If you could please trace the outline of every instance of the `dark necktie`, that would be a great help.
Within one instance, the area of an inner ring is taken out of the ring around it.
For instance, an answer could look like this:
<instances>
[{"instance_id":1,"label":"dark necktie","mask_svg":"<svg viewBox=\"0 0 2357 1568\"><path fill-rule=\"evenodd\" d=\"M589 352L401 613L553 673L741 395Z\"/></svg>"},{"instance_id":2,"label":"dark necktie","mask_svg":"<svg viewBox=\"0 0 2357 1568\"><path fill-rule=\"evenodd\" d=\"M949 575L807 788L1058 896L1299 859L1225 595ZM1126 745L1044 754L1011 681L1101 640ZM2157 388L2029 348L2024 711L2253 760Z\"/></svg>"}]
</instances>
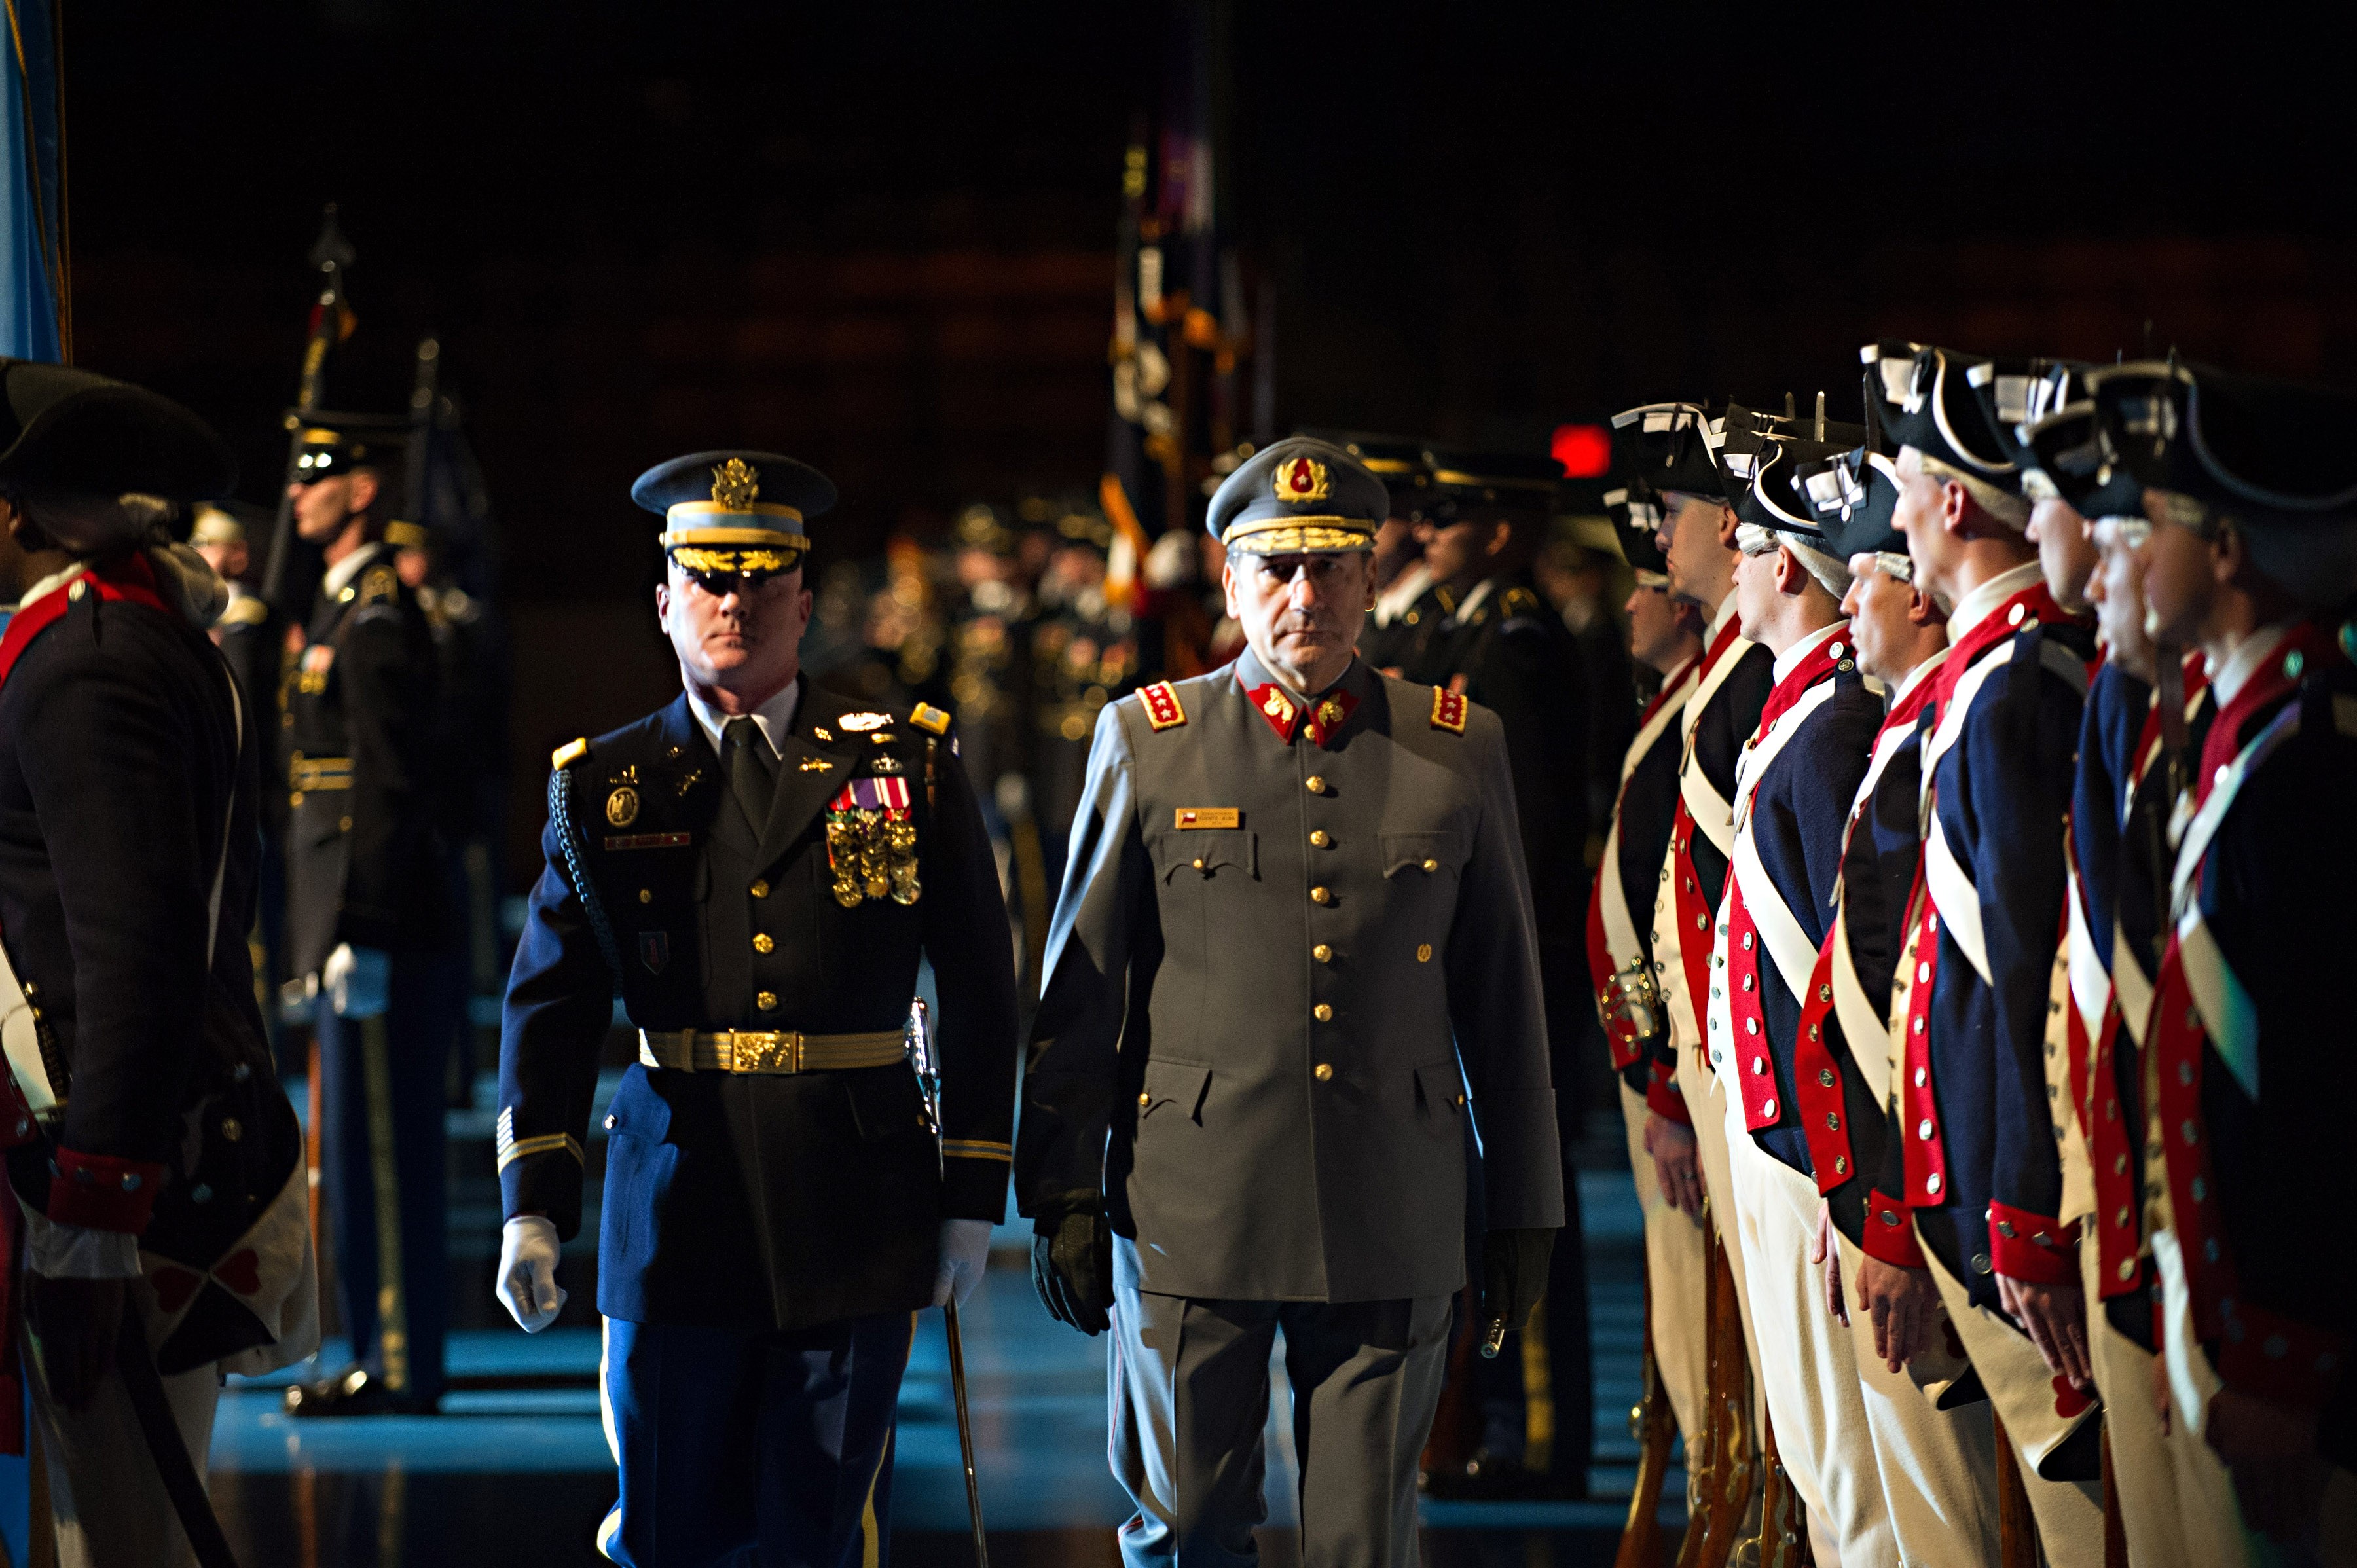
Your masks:
<instances>
[{"instance_id":1,"label":"dark necktie","mask_svg":"<svg viewBox=\"0 0 2357 1568\"><path fill-rule=\"evenodd\" d=\"M747 715L728 719L722 735L728 750L728 775L731 790L757 834L764 829L774 786L768 764L768 745L755 720Z\"/></svg>"}]
</instances>

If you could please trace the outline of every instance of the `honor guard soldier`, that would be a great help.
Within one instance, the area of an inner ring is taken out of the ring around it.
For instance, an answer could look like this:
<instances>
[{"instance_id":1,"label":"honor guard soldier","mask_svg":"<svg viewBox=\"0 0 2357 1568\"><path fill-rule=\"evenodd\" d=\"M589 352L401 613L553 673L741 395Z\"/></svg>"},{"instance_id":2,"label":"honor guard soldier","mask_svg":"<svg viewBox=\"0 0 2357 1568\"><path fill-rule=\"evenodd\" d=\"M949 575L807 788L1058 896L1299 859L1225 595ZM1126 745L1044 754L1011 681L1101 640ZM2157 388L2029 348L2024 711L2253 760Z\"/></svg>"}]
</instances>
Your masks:
<instances>
[{"instance_id":1,"label":"honor guard soldier","mask_svg":"<svg viewBox=\"0 0 2357 1568\"><path fill-rule=\"evenodd\" d=\"M447 1314L444 1069L457 1019L429 976L430 961L444 931L443 886L435 825L437 671L429 626L414 593L402 583L382 534L393 510L400 433L395 421L311 415L289 492L296 536L321 550L325 570L304 625L301 648L282 685L289 794L287 968L311 995L322 1085L321 1163L344 1320L355 1364L339 1376L287 1391L288 1412L304 1417L435 1410L441 1390Z\"/></svg>"},{"instance_id":2,"label":"honor guard soldier","mask_svg":"<svg viewBox=\"0 0 2357 1568\"><path fill-rule=\"evenodd\" d=\"M1886 1562L1896 1556L1850 1337L1827 1306L1820 1271L1809 1266L1826 1248L1805 1112L1838 1115L1805 1103L1795 1080L1800 1012L1832 914L1847 806L1864 772L1883 705L1858 670L1840 602L1849 584L1846 565L1833 556L1796 480L1800 465L1835 455L1815 442L1763 434L1757 420L1739 431L1731 413L1718 458L1738 521L1732 596L1739 634L1771 653L1774 683L1736 768L1729 876L1714 927L1706 1040L1728 1108L1728 1203L1717 1208L1723 1230L1734 1217L1760 1359L1754 1365L1771 1426L1771 1445L1809 1513L1812 1537L1834 1543L1843 1562Z\"/></svg>"},{"instance_id":3,"label":"honor guard soldier","mask_svg":"<svg viewBox=\"0 0 2357 1568\"><path fill-rule=\"evenodd\" d=\"M554 754L544 855L507 994L496 1139L506 1224L498 1293L523 1327L544 1328L565 1299L554 1278L559 1246L582 1225L583 1143L616 993L640 1042L608 1111L597 1305L607 1320L603 1390L620 1493L597 1538L608 1559L629 1564L738 1561L856 1568L886 1560L896 1402L919 1310L973 1290L1006 1197L1017 1005L1004 907L987 835L944 711L884 711L827 699L798 670L798 646L813 604L803 582L807 521L833 505L834 486L805 464L762 451L714 451L673 459L640 477L632 499L665 520L658 615L678 657L684 693L657 714ZM902 1042L922 959L938 981L942 1099L936 1126Z\"/></svg>"},{"instance_id":4,"label":"honor guard soldier","mask_svg":"<svg viewBox=\"0 0 2357 1568\"><path fill-rule=\"evenodd\" d=\"M1613 417L1617 465L1661 496L1661 546L1673 597L1695 605L1704 618L1702 661L1680 720L1679 796L1652 914L1652 962L1665 1030L1648 1087L1647 1145L1668 1190L1689 1216L1700 1217L1706 1190L1725 1191L1726 1110L1703 1051L1710 940L1733 843L1731 799L1742 745L1754 732L1772 682L1773 655L1739 636L1732 594L1736 517L1727 503L1715 448L1725 439L1726 417L1689 403L1643 405ZM1742 1260L1731 1234L1722 1230L1727 1261L1740 1293Z\"/></svg>"},{"instance_id":5,"label":"honor guard soldier","mask_svg":"<svg viewBox=\"0 0 2357 1568\"><path fill-rule=\"evenodd\" d=\"M1703 1230L1678 1204L1648 1150L1646 1093L1666 1026L1652 969L1652 908L1677 803L1682 710L1692 692L1702 657L1702 611L1673 596L1658 538L1661 513L1657 499L1634 479L1603 496L1635 585L1626 606L1633 660L1659 673L1663 685L1642 712L1620 768L1618 794L1590 897L1587 932L1589 971L1611 1063L1618 1077L1631 1169L1645 1229L1649 1348L1681 1432L1700 1445L1707 1388L1706 1311L1710 1264Z\"/></svg>"},{"instance_id":6,"label":"honor guard soldier","mask_svg":"<svg viewBox=\"0 0 2357 1568\"><path fill-rule=\"evenodd\" d=\"M139 389L65 366L0 360L0 593L18 606L0 641L0 974L9 1047L0 1131L11 1187L0 1222L16 1297L0 1304L10 1330L0 1374L15 1447L27 1378L59 1562L70 1565L169 1564L229 1559L201 1486L223 1373L263 1374L307 1356L318 1334L299 1128L274 1071L243 937L255 911L267 725L205 635L228 596L204 561L165 532L176 505L228 492L235 467L221 440L184 408Z\"/></svg>"},{"instance_id":7,"label":"honor guard soldier","mask_svg":"<svg viewBox=\"0 0 2357 1568\"><path fill-rule=\"evenodd\" d=\"M2133 1563L2186 1566L2216 1560L2207 1534L2189 1527L2167 1427L2153 1399L2156 1279L2144 1205L2146 1102L2143 1046L2166 929L2171 851L2166 835L2187 750L2198 751L2209 717L2205 661L2197 648L2171 660L2169 700L2180 716L2166 734L2158 703L2160 660L2145 621L2143 488L2127 466L2106 461L2092 390L2096 379L2118 379L2115 395L2141 381L2145 396L2176 374L2169 364L2150 362L2060 375L2018 431L2026 494L2034 499L2033 524L2058 507L2089 521L2098 564L2083 589L2095 609L2106 659L2090 686L2069 829L2069 875L2062 1040L2049 1036L2050 1089L2061 1057L2076 1120L2065 1146L2066 1219L2086 1216L2080 1259L2088 1307L2088 1368L2103 1402L2113 1496Z\"/></svg>"},{"instance_id":8,"label":"honor guard soldier","mask_svg":"<svg viewBox=\"0 0 2357 1568\"><path fill-rule=\"evenodd\" d=\"M1496 715L1446 690L1386 680L1352 655L1373 586L1365 558L1388 506L1383 485L1341 448L1295 436L1264 448L1222 482L1207 521L1228 552L1224 590L1250 646L1231 667L1118 699L1099 718L1025 1082L1017 1194L1036 1225L1035 1275L1051 1313L1086 1332L1114 1331L1112 1456L1137 1512L1119 1535L1127 1563L1250 1562L1261 1498L1269 1355L1281 1326L1297 1408L1304 1561L1415 1562L1416 1466L1441 1384L1452 1295L1465 1281L1466 1119L1480 1130L1485 1316L1493 1337L1523 1324L1540 1292L1563 1206L1563 1175L1533 918L1504 734Z\"/></svg>"},{"instance_id":9,"label":"honor guard soldier","mask_svg":"<svg viewBox=\"0 0 2357 1568\"><path fill-rule=\"evenodd\" d=\"M2352 1393L2348 1376L2357 1255L2343 1207L2328 1200L2345 1166L2346 1110L2357 1090L2346 1004L2329 977L2346 961L2346 927L2333 903L2357 871L2357 832L2344 805L2357 764L2357 629L2345 618L2357 585L2357 476L2345 453L2355 403L2342 394L2173 365L2164 376L2100 371L2092 377L2105 454L2145 486L2147 623L2162 647L2197 646L2206 657L2215 708L2179 806L2165 941L2144 1041L2158 1101L2150 1108L2151 1247L2158 1266L2172 1455L2190 1560L2237 1564L2334 1555L2352 1532Z\"/></svg>"},{"instance_id":10,"label":"honor guard soldier","mask_svg":"<svg viewBox=\"0 0 2357 1568\"><path fill-rule=\"evenodd\" d=\"M1425 527L1425 565L1455 599L1420 662L1422 676L1497 714L1505 735L1526 864L1530 871L1561 1142L1566 1153L1580 1134L1584 1073L1596 1036L1586 951L1587 687L1570 631L1536 588L1531 568L1549 526L1562 482L1562 466L1545 456L1431 450L1426 453L1435 494L1448 508ZM1584 1251L1576 1181L1566 1177L1565 1232L1558 1238L1537 1329L1545 1343L1472 1364L1482 1415L1482 1439L1458 1477L1432 1473L1428 1487L1437 1492L1585 1498L1593 1414ZM1462 1332L1482 1333L1479 1320L1464 1323Z\"/></svg>"},{"instance_id":11,"label":"honor guard soldier","mask_svg":"<svg viewBox=\"0 0 2357 1568\"><path fill-rule=\"evenodd\" d=\"M1821 1239L1829 1311L1846 1321L1897 1560L1932 1568L1975 1568L1995 1559L1999 1547L1993 1432L1988 1404L1964 1378L1970 1364L1952 1350L1945 1309L1915 1243L1903 1202L1871 1191L1889 1138L1888 1003L1919 863L1920 724L1946 654L1946 616L1915 581L1904 538L1890 527L1899 485L1890 458L1862 447L1800 468L1800 488L1819 524L1828 554L1846 564L1848 635L1860 671L1882 685L1888 703L1847 809L1831 918L1801 998L1793 1091L1832 1234Z\"/></svg>"},{"instance_id":12,"label":"honor guard soldier","mask_svg":"<svg viewBox=\"0 0 2357 1568\"><path fill-rule=\"evenodd\" d=\"M1905 1198L1935 1283L2018 1461L2045 1553L2057 1565L2101 1561L2098 1432L2092 1386L2051 1372L2038 1343L2084 1345L2073 1232L2061 1222L2061 1167L2045 1069L2045 1020L2064 903L2064 829L2093 635L2049 594L2026 531L2029 511L2018 472L1973 390L1977 380L2025 371L1932 348L1886 342L1864 349L1870 420L1898 446L1895 527L1907 537L1918 584L1951 605L1951 651L1936 678L1921 750L1923 861L1891 998L1895 1117L1903 1135L1890 1141L1878 1190Z\"/></svg>"}]
</instances>

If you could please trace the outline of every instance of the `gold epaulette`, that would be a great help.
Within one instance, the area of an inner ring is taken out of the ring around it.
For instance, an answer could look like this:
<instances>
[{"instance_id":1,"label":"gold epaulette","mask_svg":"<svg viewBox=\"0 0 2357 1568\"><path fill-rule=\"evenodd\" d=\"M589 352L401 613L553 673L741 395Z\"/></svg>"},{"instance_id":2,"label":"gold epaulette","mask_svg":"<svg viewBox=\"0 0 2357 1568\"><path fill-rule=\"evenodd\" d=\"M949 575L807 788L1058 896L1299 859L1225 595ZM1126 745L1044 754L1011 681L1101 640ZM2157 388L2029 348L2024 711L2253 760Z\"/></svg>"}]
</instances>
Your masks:
<instances>
[{"instance_id":1,"label":"gold epaulette","mask_svg":"<svg viewBox=\"0 0 2357 1568\"><path fill-rule=\"evenodd\" d=\"M589 741L584 736L555 749L552 754L551 764L552 771L560 770L587 755L589 751Z\"/></svg>"},{"instance_id":2,"label":"gold epaulette","mask_svg":"<svg viewBox=\"0 0 2357 1568\"><path fill-rule=\"evenodd\" d=\"M918 703L910 715L909 722L914 725L937 736L946 735L952 722L952 715L944 711L923 703Z\"/></svg>"},{"instance_id":3,"label":"gold epaulette","mask_svg":"<svg viewBox=\"0 0 2357 1568\"><path fill-rule=\"evenodd\" d=\"M1439 585L1434 591L1445 615L1454 615L1458 599L1454 590L1447 585Z\"/></svg>"},{"instance_id":4,"label":"gold epaulette","mask_svg":"<svg viewBox=\"0 0 2357 1568\"><path fill-rule=\"evenodd\" d=\"M1508 618L1540 614L1543 608L1542 602L1536 594L1525 587L1517 585L1507 590L1500 601L1501 613Z\"/></svg>"},{"instance_id":5,"label":"gold epaulette","mask_svg":"<svg viewBox=\"0 0 2357 1568\"><path fill-rule=\"evenodd\" d=\"M230 602L220 616L220 623L224 625L251 626L262 624L268 618L269 609L267 603L257 596L242 595Z\"/></svg>"},{"instance_id":6,"label":"gold epaulette","mask_svg":"<svg viewBox=\"0 0 2357 1568\"><path fill-rule=\"evenodd\" d=\"M1151 728L1157 732L1181 726L1187 723L1187 715L1172 684L1166 680L1141 689L1139 695Z\"/></svg>"},{"instance_id":7,"label":"gold epaulette","mask_svg":"<svg viewBox=\"0 0 2357 1568\"><path fill-rule=\"evenodd\" d=\"M400 580L394 568L384 564L370 566L363 574L360 586L359 600L361 607L397 599L400 588Z\"/></svg>"}]
</instances>

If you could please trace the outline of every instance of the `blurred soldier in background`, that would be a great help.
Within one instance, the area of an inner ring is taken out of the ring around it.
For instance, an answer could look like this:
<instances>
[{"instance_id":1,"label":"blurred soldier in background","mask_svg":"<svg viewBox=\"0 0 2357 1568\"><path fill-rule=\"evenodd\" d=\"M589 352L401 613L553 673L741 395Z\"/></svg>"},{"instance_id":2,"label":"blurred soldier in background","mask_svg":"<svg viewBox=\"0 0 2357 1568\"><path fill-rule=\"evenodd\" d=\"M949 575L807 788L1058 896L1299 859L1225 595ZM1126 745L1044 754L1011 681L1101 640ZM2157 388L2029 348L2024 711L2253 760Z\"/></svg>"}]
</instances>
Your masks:
<instances>
[{"instance_id":1,"label":"blurred soldier in background","mask_svg":"<svg viewBox=\"0 0 2357 1568\"><path fill-rule=\"evenodd\" d=\"M403 582L383 533L393 515L399 423L314 415L291 488L297 537L322 549L325 565L285 690L289 842L288 968L312 999L322 1087L322 1178L334 1236L338 1283L354 1364L340 1375L286 1392L287 1410L300 1416L433 1411L440 1395L447 1312L444 1141L445 1073L454 1019L447 989L434 983L447 909L438 839L437 659L432 628L415 592Z\"/></svg>"},{"instance_id":2,"label":"blurred soldier in background","mask_svg":"<svg viewBox=\"0 0 2357 1568\"><path fill-rule=\"evenodd\" d=\"M1544 456L1432 452L1432 490L1454 510L1423 524L1426 566L1455 606L1434 628L1422 675L1497 713L1503 726L1525 861L1529 866L1558 1125L1559 1155L1566 1160L1580 1130L1584 1070L1598 1053L1586 955L1587 688L1569 631L1534 587L1530 569L1550 523L1561 480L1561 467ZM1593 1412L1585 1261L1577 1184L1566 1170L1564 1229L1537 1317L1514 1353L1478 1362L1481 1439L1457 1473L1427 1469L1427 1485L1437 1492L1585 1497ZM1469 1315L1459 1334L1481 1331Z\"/></svg>"},{"instance_id":3,"label":"blurred soldier in background","mask_svg":"<svg viewBox=\"0 0 2357 1568\"><path fill-rule=\"evenodd\" d=\"M414 593L430 630L436 667L435 721L429 752L435 773L430 784L440 844L447 913L437 952L432 957L437 1015L450 1021L448 1103L471 1106L476 1073L476 1033L465 1018L467 996L497 991L498 933L488 844L500 807L500 741L505 735L504 686L496 679L483 607L456 584L448 570L441 541L428 526L400 520L387 525L385 539L402 583Z\"/></svg>"}]
</instances>

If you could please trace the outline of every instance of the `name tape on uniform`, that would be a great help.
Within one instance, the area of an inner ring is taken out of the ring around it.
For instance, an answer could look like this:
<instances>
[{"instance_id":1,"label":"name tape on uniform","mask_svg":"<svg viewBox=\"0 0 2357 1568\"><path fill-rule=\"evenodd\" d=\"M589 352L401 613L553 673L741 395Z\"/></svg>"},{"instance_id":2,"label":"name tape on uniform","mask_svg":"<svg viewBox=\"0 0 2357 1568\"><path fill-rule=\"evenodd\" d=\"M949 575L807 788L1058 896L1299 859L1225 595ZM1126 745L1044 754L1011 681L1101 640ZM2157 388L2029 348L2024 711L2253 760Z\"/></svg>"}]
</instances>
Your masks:
<instances>
[{"instance_id":1,"label":"name tape on uniform","mask_svg":"<svg viewBox=\"0 0 2357 1568\"><path fill-rule=\"evenodd\" d=\"M1241 826L1242 811L1235 808L1175 808L1175 829L1179 830L1202 829L1234 829Z\"/></svg>"}]
</instances>

